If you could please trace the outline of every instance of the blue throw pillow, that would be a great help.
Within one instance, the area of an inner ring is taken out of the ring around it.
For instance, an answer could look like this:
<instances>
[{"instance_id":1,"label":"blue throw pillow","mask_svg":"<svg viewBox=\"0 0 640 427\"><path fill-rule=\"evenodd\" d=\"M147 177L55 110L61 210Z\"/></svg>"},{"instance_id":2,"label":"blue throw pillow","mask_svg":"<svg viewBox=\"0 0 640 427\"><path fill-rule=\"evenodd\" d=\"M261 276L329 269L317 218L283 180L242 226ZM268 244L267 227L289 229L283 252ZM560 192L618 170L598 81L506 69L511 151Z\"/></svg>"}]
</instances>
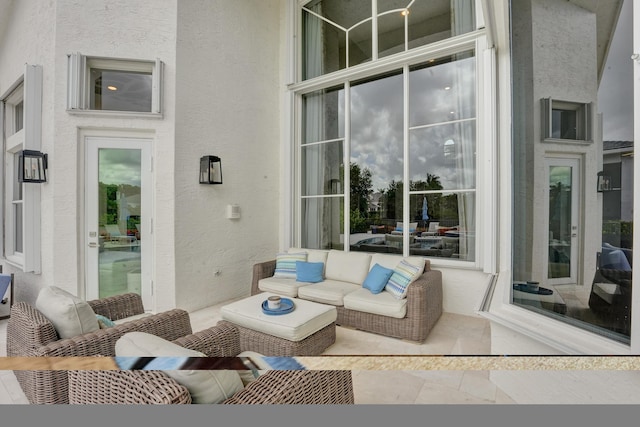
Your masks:
<instances>
[{"instance_id":1,"label":"blue throw pillow","mask_svg":"<svg viewBox=\"0 0 640 427\"><path fill-rule=\"evenodd\" d=\"M368 274L363 283L363 288L370 290L373 294L377 294L383 291L388 281L393 273L393 270L383 267L376 263L371 269Z\"/></svg>"},{"instance_id":2,"label":"blue throw pillow","mask_svg":"<svg viewBox=\"0 0 640 427\"><path fill-rule=\"evenodd\" d=\"M98 321L100 328L100 329L104 329L115 326L115 323L110 319L102 315L96 314L96 317Z\"/></svg>"},{"instance_id":3,"label":"blue throw pillow","mask_svg":"<svg viewBox=\"0 0 640 427\"><path fill-rule=\"evenodd\" d=\"M324 270L324 262L310 262L296 261L296 281L301 282L318 283L324 280L323 274Z\"/></svg>"}]
</instances>

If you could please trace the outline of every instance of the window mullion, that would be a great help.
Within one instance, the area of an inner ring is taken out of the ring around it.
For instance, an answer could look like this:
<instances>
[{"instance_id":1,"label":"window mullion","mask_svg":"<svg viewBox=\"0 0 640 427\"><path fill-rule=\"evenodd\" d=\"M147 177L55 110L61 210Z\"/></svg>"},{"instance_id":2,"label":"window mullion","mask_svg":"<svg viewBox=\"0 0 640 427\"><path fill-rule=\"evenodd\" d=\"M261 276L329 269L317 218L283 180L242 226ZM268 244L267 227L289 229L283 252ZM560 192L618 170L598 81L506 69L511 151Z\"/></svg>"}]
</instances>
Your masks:
<instances>
[{"instance_id":1,"label":"window mullion","mask_svg":"<svg viewBox=\"0 0 640 427\"><path fill-rule=\"evenodd\" d=\"M344 109L345 113L344 122L344 145L343 149L344 153L343 164L344 186L343 190L344 196L344 227L343 231L344 237L344 250L349 252L350 248L349 240L350 232L350 189L351 187L350 178L351 140L351 113L350 109L351 99L351 89L350 82L346 82L344 86L345 90Z\"/></svg>"},{"instance_id":2,"label":"window mullion","mask_svg":"<svg viewBox=\"0 0 640 427\"><path fill-rule=\"evenodd\" d=\"M376 61L378 58L378 15L377 0L371 0L372 4L371 6L372 12L372 61Z\"/></svg>"},{"instance_id":3,"label":"window mullion","mask_svg":"<svg viewBox=\"0 0 640 427\"><path fill-rule=\"evenodd\" d=\"M402 216L403 220L403 252L404 256L409 256L410 229L410 196L409 151L409 127L410 123L409 116L409 65L405 64L403 67L403 183L403 212Z\"/></svg>"}]
</instances>

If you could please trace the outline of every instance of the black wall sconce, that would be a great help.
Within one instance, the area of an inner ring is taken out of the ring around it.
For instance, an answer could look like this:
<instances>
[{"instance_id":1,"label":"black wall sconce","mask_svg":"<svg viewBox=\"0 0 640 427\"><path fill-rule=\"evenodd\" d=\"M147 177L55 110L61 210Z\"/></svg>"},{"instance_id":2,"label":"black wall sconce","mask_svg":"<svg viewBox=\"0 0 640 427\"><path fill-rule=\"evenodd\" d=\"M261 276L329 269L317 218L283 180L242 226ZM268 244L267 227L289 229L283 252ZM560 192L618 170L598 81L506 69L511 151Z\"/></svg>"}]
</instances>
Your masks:
<instances>
[{"instance_id":1,"label":"black wall sconce","mask_svg":"<svg viewBox=\"0 0 640 427\"><path fill-rule=\"evenodd\" d=\"M47 181L46 172L48 167L47 162L47 154L38 151L30 150L24 150L19 153L18 181L25 183L43 183Z\"/></svg>"},{"instance_id":2,"label":"black wall sconce","mask_svg":"<svg viewBox=\"0 0 640 427\"><path fill-rule=\"evenodd\" d=\"M605 176L603 171L597 173L597 192L603 192L610 191L611 189L611 177L606 175Z\"/></svg>"},{"instance_id":3,"label":"black wall sconce","mask_svg":"<svg viewBox=\"0 0 640 427\"><path fill-rule=\"evenodd\" d=\"M200 162L200 184L222 184L222 180L221 159L216 156L209 156L211 155L201 157Z\"/></svg>"}]
</instances>

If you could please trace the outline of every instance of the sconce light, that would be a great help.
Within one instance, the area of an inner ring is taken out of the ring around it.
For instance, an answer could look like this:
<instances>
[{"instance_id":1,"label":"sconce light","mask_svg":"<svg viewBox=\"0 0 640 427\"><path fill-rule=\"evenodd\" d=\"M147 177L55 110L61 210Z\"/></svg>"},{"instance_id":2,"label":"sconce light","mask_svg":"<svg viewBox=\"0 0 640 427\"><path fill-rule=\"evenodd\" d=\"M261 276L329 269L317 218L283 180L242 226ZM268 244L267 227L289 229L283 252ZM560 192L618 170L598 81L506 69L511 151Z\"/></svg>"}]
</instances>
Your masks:
<instances>
[{"instance_id":1,"label":"sconce light","mask_svg":"<svg viewBox=\"0 0 640 427\"><path fill-rule=\"evenodd\" d=\"M46 175L47 165L47 154L38 151L28 150L24 150L19 153L18 181L22 183L43 183L47 181Z\"/></svg>"},{"instance_id":2,"label":"sconce light","mask_svg":"<svg viewBox=\"0 0 640 427\"><path fill-rule=\"evenodd\" d=\"M605 176L603 171L597 173L597 192L603 192L610 191L611 189L611 177L606 175Z\"/></svg>"},{"instance_id":3,"label":"sconce light","mask_svg":"<svg viewBox=\"0 0 640 427\"><path fill-rule=\"evenodd\" d=\"M214 156L203 156L200 160L200 184L222 184L221 158Z\"/></svg>"}]
</instances>

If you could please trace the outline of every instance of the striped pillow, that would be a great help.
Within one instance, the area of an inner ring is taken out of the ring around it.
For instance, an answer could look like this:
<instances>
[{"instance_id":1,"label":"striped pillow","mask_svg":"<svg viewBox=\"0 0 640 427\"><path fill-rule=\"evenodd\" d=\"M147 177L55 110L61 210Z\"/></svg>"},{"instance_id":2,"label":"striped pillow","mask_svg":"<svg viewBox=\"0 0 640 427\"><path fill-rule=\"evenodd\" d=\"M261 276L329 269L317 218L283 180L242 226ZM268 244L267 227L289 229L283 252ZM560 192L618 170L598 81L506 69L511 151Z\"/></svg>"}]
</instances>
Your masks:
<instances>
[{"instance_id":1,"label":"striped pillow","mask_svg":"<svg viewBox=\"0 0 640 427\"><path fill-rule=\"evenodd\" d=\"M296 279L296 262L298 261L307 262L307 252L302 252L300 253L278 253L276 259L276 266L273 278L274 277L285 278L291 278Z\"/></svg>"},{"instance_id":2,"label":"striped pillow","mask_svg":"<svg viewBox=\"0 0 640 427\"><path fill-rule=\"evenodd\" d=\"M406 297L407 290L409 285L418 278L424 269L402 260L395 268L384 290L389 292L398 299L402 299Z\"/></svg>"}]
</instances>

